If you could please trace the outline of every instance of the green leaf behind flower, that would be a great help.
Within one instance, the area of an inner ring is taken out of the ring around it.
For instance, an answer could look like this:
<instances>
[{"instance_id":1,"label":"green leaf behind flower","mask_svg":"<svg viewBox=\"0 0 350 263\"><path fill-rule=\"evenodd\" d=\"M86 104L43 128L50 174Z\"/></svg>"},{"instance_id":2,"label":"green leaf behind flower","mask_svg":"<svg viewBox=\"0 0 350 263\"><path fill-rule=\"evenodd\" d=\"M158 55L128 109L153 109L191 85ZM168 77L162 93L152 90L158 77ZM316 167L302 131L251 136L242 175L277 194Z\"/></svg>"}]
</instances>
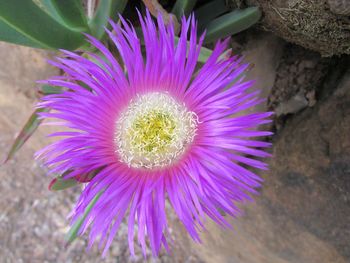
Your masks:
<instances>
[{"instance_id":1,"label":"green leaf behind flower","mask_svg":"<svg viewBox=\"0 0 350 263\"><path fill-rule=\"evenodd\" d=\"M59 23L64 25L65 23L61 16L58 12L58 11L54 5L52 0L33 0L36 4Z\"/></svg>"},{"instance_id":2,"label":"green leaf behind flower","mask_svg":"<svg viewBox=\"0 0 350 263\"><path fill-rule=\"evenodd\" d=\"M44 95L58 94L62 92L62 87L48 85L46 84L45 84L41 86L39 90L39 94Z\"/></svg>"},{"instance_id":3,"label":"green leaf behind flower","mask_svg":"<svg viewBox=\"0 0 350 263\"><path fill-rule=\"evenodd\" d=\"M202 46L200 50L199 56L198 58L198 62L201 63L205 63L211 55L213 51L210 49ZM230 49L226 51L220 56L223 58L227 56L231 51ZM175 44L177 44L179 40L179 39L180 38L175 36ZM188 40L187 43L188 48L190 44Z\"/></svg>"},{"instance_id":4,"label":"green leaf behind flower","mask_svg":"<svg viewBox=\"0 0 350 263\"><path fill-rule=\"evenodd\" d=\"M196 4L197 0L177 0L172 10L172 13L177 17L179 21L181 21L181 17L184 15L187 17L191 12Z\"/></svg>"},{"instance_id":5,"label":"green leaf behind flower","mask_svg":"<svg viewBox=\"0 0 350 263\"><path fill-rule=\"evenodd\" d=\"M78 181L74 178L70 178L66 179L59 177L55 178L54 178L49 185L49 190L54 191L58 191L73 187L74 185L75 187L78 183Z\"/></svg>"},{"instance_id":6,"label":"green leaf behind flower","mask_svg":"<svg viewBox=\"0 0 350 263\"><path fill-rule=\"evenodd\" d=\"M53 17L73 31L84 32L89 32L89 28L87 23L87 19L83 9L82 2L81 0L42 0L46 6L50 8L48 8L49 13L51 12Z\"/></svg>"},{"instance_id":7,"label":"green leaf behind flower","mask_svg":"<svg viewBox=\"0 0 350 263\"><path fill-rule=\"evenodd\" d=\"M261 16L261 12L258 7L250 7L248 8L234 11L224 15L214 20L208 24L206 34L205 43L213 42L221 38L224 38L242 31L249 28L257 22L258 22Z\"/></svg>"},{"instance_id":8,"label":"green leaf behind flower","mask_svg":"<svg viewBox=\"0 0 350 263\"><path fill-rule=\"evenodd\" d=\"M210 49L203 47L201 47L200 53L198 58L198 62L203 63L205 63L211 55L213 51Z\"/></svg>"},{"instance_id":9,"label":"green leaf behind flower","mask_svg":"<svg viewBox=\"0 0 350 263\"><path fill-rule=\"evenodd\" d=\"M0 0L0 21L12 29L12 30L7 29L6 31L2 32L0 30L1 39L11 41L16 44L24 44L29 45L33 42L33 47L38 47L52 49L65 48L63 49L73 50L85 43L84 36L79 32L71 30L58 22L32 1L28 0Z\"/></svg>"},{"instance_id":10,"label":"green leaf behind flower","mask_svg":"<svg viewBox=\"0 0 350 263\"><path fill-rule=\"evenodd\" d=\"M38 48L42 48L43 46L39 43L36 42L22 34L17 31L12 27L7 24L1 20L0 21L0 41L3 41L26 46Z\"/></svg>"},{"instance_id":11,"label":"green leaf behind flower","mask_svg":"<svg viewBox=\"0 0 350 263\"><path fill-rule=\"evenodd\" d=\"M86 209L83 215L78 219L76 221L72 226L66 236L66 240L68 244L74 241L76 238L83 223L90 212L102 194L104 192L99 192L92 200L86 208Z\"/></svg>"},{"instance_id":12,"label":"green leaf behind flower","mask_svg":"<svg viewBox=\"0 0 350 263\"><path fill-rule=\"evenodd\" d=\"M53 191L57 191L66 189L75 186L80 183L85 183L91 181L93 178L95 176L104 168L102 167L94 170L85 174L81 174L77 175L72 178L68 178L66 179L65 177L70 174L73 170L69 170L60 175L59 175L51 181L48 188Z\"/></svg>"},{"instance_id":13,"label":"green leaf behind flower","mask_svg":"<svg viewBox=\"0 0 350 263\"><path fill-rule=\"evenodd\" d=\"M16 138L4 162L4 163L11 159L14 155L23 145L31 136L36 130L42 121L42 120L38 118L38 113L48 111L48 109L44 108L40 109L37 109L30 117Z\"/></svg>"},{"instance_id":14,"label":"green leaf behind flower","mask_svg":"<svg viewBox=\"0 0 350 263\"><path fill-rule=\"evenodd\" d=\"M221 15L229 11L230 10L227 5L226 6L225 0L214 0L202 6L195 10L195 17L198 21L198 30L200 33L204 31L206 27L212 20Z\"/></svg>"},{"instance_id":15,"label":"green leaf behind flower","mask_svg":"<svg viewBox=\"0 0 350 263\"><path fill-rule=\"evenodd\" d=\"M117 15L122 13L126 6L127 2L127 0L102 0L104 1L99 1L96 12L93 18L89 23L89 25L91 29L92 35L99 39L100 39L105 35L105 31L104 28L108 26L108 21L111 17L112 20L117 20Z\"/></svg>"}]
</instances>

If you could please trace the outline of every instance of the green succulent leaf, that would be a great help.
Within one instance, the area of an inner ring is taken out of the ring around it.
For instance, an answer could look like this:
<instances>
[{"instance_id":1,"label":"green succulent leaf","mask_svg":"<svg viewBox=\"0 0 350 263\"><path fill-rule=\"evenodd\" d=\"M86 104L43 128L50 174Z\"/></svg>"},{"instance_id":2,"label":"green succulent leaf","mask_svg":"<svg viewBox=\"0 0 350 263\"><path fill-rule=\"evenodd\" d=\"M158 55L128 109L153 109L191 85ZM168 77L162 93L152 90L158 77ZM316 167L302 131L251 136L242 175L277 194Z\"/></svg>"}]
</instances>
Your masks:
<instances>
[{"instance_id":1,"label":"green succulent leaf","mask_svg":"<svg viewBox=\"0 0 350 263\"><path fill-rule=\"evenodd\" d=\"M127 0L105 0L103 1L99 1L99 3L94 16L89 23L89 25L91 29L92 35L99 39L101 39L105 34L104 26L105 27L107 27L109 18L116 21L118 19L117 15L122 13L124 10L126 6L127 2Z\"/></svg>"},{"instance_id":2,"label":"green succulent leaf","mask_svg":"<svg viewBox=\"0 0 350 263\"><path fill-rule=\"evenodd\" d=\"M198 21L198 30L199 32L203 32L205 28L212 20L221 15L229 11L230 10L228 6L226 5L226 1L224 0L214 0L202 6L195 10L195 16Z\"/></svg>"},{"instance_id":3,"label":"green succulent leaf","mask_svg":"<svg viewBox=\"0 0 350 263\"><path fill-rule=\"evenodd\" d=\"M37 5L53 18L58 22L63 25L65 24L65 23L61 16L58 12L58 11L54 5L52 0L33 0Z\"/></svg>"},{"instance_id":4,"label":"green succulent leaf","mask_svg":"<svg viewBox=\"0 0 350 263\"><path fill-rule=\"evenodd\" d=\"M69 170L65 172L61 175L59 175L51 181L48 188L53 191L57 191L66 189L77 185L80 183L85 183L90 181L96 174L100 172L103 168L99 168L92 171L88 173L78 175L73 178L65 178L66 176L70 174L73 170Z\"/></svg>"},{"instance_id":5,"label":"green succulent leaf","mask_svg":"<svg viewBox=\"0 0 350 263\"><path fill-rule=\"evenodd\" d=\"M48 111L48 109L44 108L40 109L37 109L30 117L16 138L4 162L4 163L11 159L15 154L24 144L32 135L36 130L40 124L42 120L38 118L38 113Z\"/></svg>"},{"instance_id":6,"label":"green succulent leaf","mask_svg":"<svg viewBox=\"0 0 350 263\"><path fill-rule=\"evenodd\" d=\"M37 47L53 49L63 48L66 49L73 50L85 43L84 37L81 33L71 30L58 22L32 1L28 0L25 1L21 0L0 0L0 21L13 29L12 31L8 30L4 32L0 31L0 35L8 34L2 37L3 40L10 40L14 43L19 44L24 43L28 45L33 41L33 47ZM14 35L14 31L19 33ZM26 42L23 40L25 39L29 40Z\"/></svg>"},{"instance_id":7,"label":"green succulent leaf","mask_svg":"<svg viewBox=\"0 0 350 263\"><path fill-rule=\"evenodd\" d=\"M180 20L183 15L184 15L187 17L191 12L196 4L197 0L177 0L172 10L172 13Z\"/></svg>"},{"instance_id":8,"label":"green succulent leaf","mask_svg":"<svg viewBox=\"0 0 350 263\"><path fill-rule=\"evenodd\" d=\"M78 183L78 182L75 178L71 178L65 179L61 177L57 177L52 180L49 185L49 190L53 191L57 191L66 189L77 185Z\"/></svg>"},{"instance_id":9,"label":"green succulent leaf","mask_svg":"<svg viewBox=\"0 0 350 263\"><path fill-rule=\"evenodd\" d=\"M213 52L212 50L205 47L201 47L200 53L198 58L198 62L203 63L205 63L208 59L212 53ZM179 40L179 37L175 36L175 42L176 46ZM188 48L190 44L188 40L187 43Z\"/></svg>"},{"instance_id":10,"label":"green succulent leaf","mask_svg":"<svg viewBox=\"0 0 350 263\"><path fill-rule=\"evenodd\" d=\"M70 229L66 236L66 240L68 244L74 241L76 238L83 223L90 212L102 194L104 192L99 192L92 200L88 206L87 207L84 213L73 225Z\"/></svg>"},{"instance_id":11,"label":"green succulent leaf","mask_svg":"<svg viewBox=\"0 0 350 263\"><path fill-rule=\"evenodd\" d=\"M213 51L210 49L203 47L202 47L200 51L199 57L198 58L198 62L203 63L205 63L211 55ZM219 59L223 59L229 57L232 51L230 48L223 53L221 55L219 58Z\"/></svg>"},{"instance_id":12,"label":"green succulent leaf","mask_svg":"<svg viewBox=\"0 0 350 263\"><path fill-rule=\"evenodd\" d=\"M208 24L207 31L205 41L205 43L213 42L221 38L225 38L226 37L237 33L247 29L253 25L258 22L261 16L261 12L258 7L250 7L248 8L234 11L217 18Z\"/></svg>"},{"instance_id":13,"label":"green succulent leaf","mask_svg":"<svg viewBox=\"0 0 350 263\"><path fill-rule=\"evenodd\" d=\"M43 46L20 33L1 20L0 21L0 41L3 41L26 46L38 48L42 48Z\"/></svg>"},{"instance_id":14,"label":"green succulent leaf","mask_svg":"<svg viewBox=\"0 0 350 263\"><path fill-rule=\"evenodd\" d=\"M205 63L211 55L213 51L210 49L203 47L201 47L200 53L198 58L198 62L203 63Z\"/></svg>"},{"instance_id":15,"label":"green succulent leaf","mask_svg":"<svg viewBox=\"0 0 350 263\"><path fill-rule=\"evenodd\" d=\"M57 21L63 24L72 30L80 32L88 32L89 28L87 23L87 19L84 12L81 0L42 0L45 2L45 6L49 7L48 10Z\"/></svg>"},{"instance_id":16,"label":"green succulent leaf","mask_svg":"<svg viewBox=\"0 0 350 263\"><path fill-rule=\"evenodd\" d=\"M43 95L58 94L62 92L62 87L53 86L44 84L44 85L41 86L39 90L39 93Z\"/></svg>"}]
</instances>

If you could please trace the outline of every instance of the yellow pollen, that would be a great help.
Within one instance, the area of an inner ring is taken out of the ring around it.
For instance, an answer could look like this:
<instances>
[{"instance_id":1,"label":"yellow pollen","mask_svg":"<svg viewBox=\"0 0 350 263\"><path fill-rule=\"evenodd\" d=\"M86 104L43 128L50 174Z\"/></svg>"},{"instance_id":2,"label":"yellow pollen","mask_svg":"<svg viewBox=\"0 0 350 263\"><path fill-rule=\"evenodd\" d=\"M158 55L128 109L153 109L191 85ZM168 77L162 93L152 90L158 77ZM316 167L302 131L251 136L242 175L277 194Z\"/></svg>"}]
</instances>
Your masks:
<instances>
[{"instance_id":1,"label":"yellow pollen","mask_svg":"<svg viewBox=\"0 0 350 263\"><path fill-rule=\"evenodd\" d=\"M144 151L149 153L154 152L160 154L168 146L169 146L174 136L176 125L175 120L168 114L155 110L148 112L144 115L137 117L131 127L127 132L129 138L131 142L132 147L137 148L141 151Z\"/></svg>"},{"instance_id":2,"label":"yellow pollen","mask_svg":"<svg viewBox=\"0 0 350 263\"><path fill-rule=\"evenodd\" d=\"M115 139L116 153L121 161L132 167L149 169L163 167L171 164L177 160L185 151L187 147L193 140L197 131L198 117L194 112L188 111L185 105L179 103L167 93L154 92L139 96L130 102L127 108L120 116L116 123Z\"/></svg>"}]
</instances>

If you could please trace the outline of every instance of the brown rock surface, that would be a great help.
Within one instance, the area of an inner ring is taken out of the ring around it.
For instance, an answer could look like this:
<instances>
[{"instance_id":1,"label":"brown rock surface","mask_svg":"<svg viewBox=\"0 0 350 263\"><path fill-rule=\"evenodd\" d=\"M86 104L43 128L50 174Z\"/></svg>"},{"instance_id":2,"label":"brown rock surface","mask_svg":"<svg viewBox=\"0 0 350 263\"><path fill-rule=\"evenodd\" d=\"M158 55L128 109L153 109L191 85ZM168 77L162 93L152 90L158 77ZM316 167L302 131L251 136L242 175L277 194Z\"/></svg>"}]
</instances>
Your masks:
<instances>
[{"instance_id":1,"label":"brown rock surface","mask_svg":"<svg viewBox=\"0 0 350 263\"><path fill-rule=\"evenodd\" d=\"M256 82L253 89L260 90L260 98L267 98L270 94L276 78L276 71L280 62L283 53L284 41L273 34L260 31L253 31L249 34L247 34L246 40L240 52L244 58L244 61L250 64L251 68L246 75L246 79L254 79ZM263 103L250 110L253 111L266 111L266 104ZM233 42L232 46L235 47L237 43ZM232 40L235 40L234 36Z\"/></svg>"},{"instance_id":2,"label":"brown rock surface","mask_svg":"<svg viewBox=\"0 0 350 263\"><path fill-rule=\"evenodd\" d=\"M276 79L268 99L268 104L269 108L273 109L277 117L282 115L293 114L309 106L313 106L316 102L316 94L315 90L322 85L331 68L333 69L336 59L325 58L321 58L319 54L315 52L312 52L296 45L289 44L284 47L283 56L280 61L277 71Z\"/></svg>"},{"instance_id":3,"label":"brown rock surface","mask_svg":"<svg viewBox=\"0 0 350 263\"><path fill-rule=\"evenodd\" d=\"M350 229L348 220L350 216L350 71L341 82L338 89L326 99L322 100L312 108L306 110L292 118L277 137L273 149L273 158L270 163L270 170L265 176L265 182L260 196L256 198L257 202L245 208L246 216L232 222L234 228L233 232L220 230L211 222L207 224L208 230L203 239L203 246L194 245L192 249L198 251L201 258L207 262L246 262L263 263L268 262L343 263L350 261Z\"/></svg>"},{"instance_id":4,"label":"brown rock surface","mask_svg":"<svg viewBox=\"0 0 350 263\"><path fill-rule=\"evenodd\" d=\"M263 16L262 23L263 27L275 33L279 36L290 42L295 43L304 47L318 52L325 56L345 54L350 54L350 21L348 15L342 15L332 12L328 3L324 0L247 0L243 1L249 5L256 5L260 6L263 12ZM341 8L345 9L349 7L348 1L342 1L347 3L347 7L344 6ZM339 0L332 2L343 2Z\"/></svg>"}]
</instances>

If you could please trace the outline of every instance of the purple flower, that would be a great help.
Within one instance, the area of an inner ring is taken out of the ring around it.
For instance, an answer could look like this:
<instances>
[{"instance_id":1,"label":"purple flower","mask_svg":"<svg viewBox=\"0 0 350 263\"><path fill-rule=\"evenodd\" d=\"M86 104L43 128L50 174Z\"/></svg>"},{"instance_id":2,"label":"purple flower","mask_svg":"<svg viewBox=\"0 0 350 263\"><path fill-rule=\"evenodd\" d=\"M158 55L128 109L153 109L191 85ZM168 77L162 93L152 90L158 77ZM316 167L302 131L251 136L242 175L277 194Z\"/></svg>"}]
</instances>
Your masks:
<instances>
[{"instance_id":1,"label":"purple flower","mask_svg":"<svg viewBox=\"0 0 350 263\"><path fill-rule=\"evenodd\" d=\"M105 254L110 246L119 226L125 217L128 222L128 238L131 254L134 254L134 236L145 253L147 241L153 254L157 256L162 246L168 249L169 229L165 208L165 200L169 200L173 209L193 240L200 241L199 232L204 229L204 219L210 218L223 227L230 227L220 210L233 217L240 215L237 204L251 199L249 194L254 193L262 180L247 167L267 169L267 164L252 158L270 156L261 149L271 145L255 139L272 133L255 129L266 122L271 113L248 113L244 111L260 103L256 92L250 92L254 81L243 81L248 64L242 64L240 58L223 56L228 40L217 43L211 56L199 69L198 58L202 44L203 36L197 40L196 23L193 18L182 19L181 35L176 45L173 24L165 25L163 19L159 16L155 25L149 14L144 18L140 17L145 47L145 59L142 54L141 42L133 27L120 17L122 27L112 22L113 32L106 30L118 50L120 57L116 57L99 41L90 36L86 37L103 55L88 53L88 58L63 50L64 56L51 63L64 71L65 75L52 78L45 83L66 88L62 93L45 96L38 106L52 109L41 114L41 118L55 118L55 123L66 130L54 133L59 139L39 152L38 156L53 173L65 174L65 178L75 178L81 182L82 175L97 174L89 179L72 213L72 223L81 217L96 195L101 195L82 224L79 234L83 234L90 227L90 247L98 237ZM135 223L139 231L134 230Z\"/></svg>"}]
</instances>

